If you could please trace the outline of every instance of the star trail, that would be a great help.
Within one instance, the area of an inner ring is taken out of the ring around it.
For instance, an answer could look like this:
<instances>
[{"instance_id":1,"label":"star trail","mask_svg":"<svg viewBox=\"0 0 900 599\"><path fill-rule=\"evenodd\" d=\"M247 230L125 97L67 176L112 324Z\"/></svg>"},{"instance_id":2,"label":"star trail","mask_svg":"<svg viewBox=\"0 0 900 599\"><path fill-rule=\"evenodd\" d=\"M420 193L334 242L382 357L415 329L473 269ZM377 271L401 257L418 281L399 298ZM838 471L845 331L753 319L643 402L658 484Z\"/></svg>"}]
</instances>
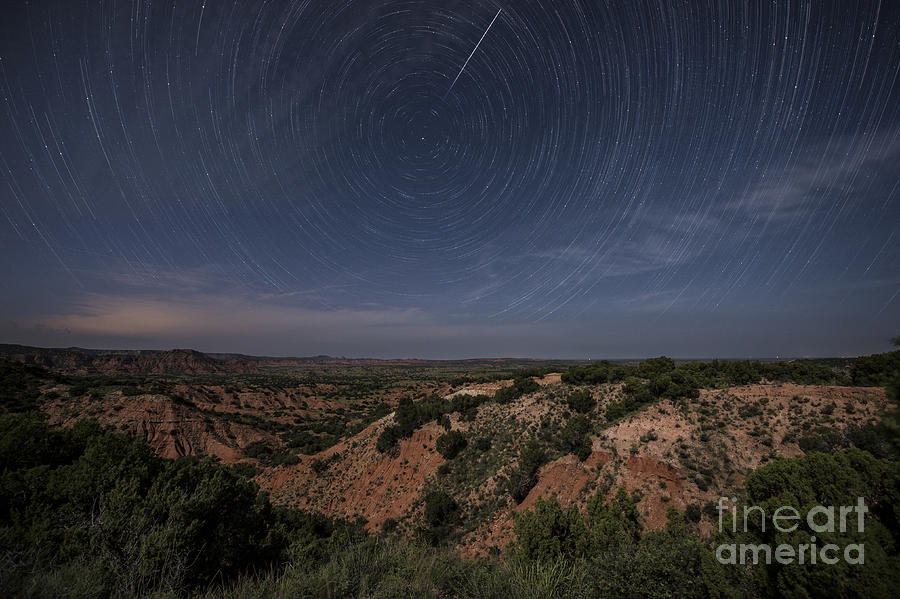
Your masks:
<instances>
[{"instance_id":1,"label":"star trail","mask_svg":"<svg viewBox=\"0 0 900 599\"><path fill-rule=\"evenodd\" d=\"M764 2L376 0L164 1L49 0L4 3L0 45L0 275L0 341L41 345L107 347L181 347L262 354L451 357L495 355L557 357L846 355L882 351L900 330L900 88L900 2Z\"/></svg>"}]
</instances>

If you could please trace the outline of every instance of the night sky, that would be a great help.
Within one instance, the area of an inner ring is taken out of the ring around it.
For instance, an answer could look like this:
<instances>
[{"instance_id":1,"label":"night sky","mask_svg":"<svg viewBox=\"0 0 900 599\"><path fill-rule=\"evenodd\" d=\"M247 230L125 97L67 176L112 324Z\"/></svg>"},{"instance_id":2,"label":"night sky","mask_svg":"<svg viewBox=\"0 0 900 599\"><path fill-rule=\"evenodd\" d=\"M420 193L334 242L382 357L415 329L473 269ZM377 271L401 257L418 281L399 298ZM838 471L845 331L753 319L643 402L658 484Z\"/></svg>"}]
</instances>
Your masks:
<instances>
[{"instance_id":1,"label":"night sky","mask_svg":"<svg viewBox=\"0 0 900 599\"><path fill-rule=\"evenodd\" d=\"M172 348L278 355L322 354L381 357L713 357L836 356L885 351L900 323L900 2L577 1L231 0L59 1L3 2L0 36L0 342L115 348Z\"/></svg>"}]
</instances>

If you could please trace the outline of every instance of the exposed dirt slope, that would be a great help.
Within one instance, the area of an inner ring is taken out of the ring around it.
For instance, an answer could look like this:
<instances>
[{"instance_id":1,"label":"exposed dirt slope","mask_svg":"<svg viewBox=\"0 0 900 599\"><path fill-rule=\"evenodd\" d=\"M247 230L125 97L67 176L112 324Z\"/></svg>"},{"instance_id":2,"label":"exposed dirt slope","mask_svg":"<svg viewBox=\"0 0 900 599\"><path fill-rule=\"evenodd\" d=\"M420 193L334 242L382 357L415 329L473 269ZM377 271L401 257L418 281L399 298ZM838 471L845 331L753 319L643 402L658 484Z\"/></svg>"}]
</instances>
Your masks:
<instances>
[{"instance_id":1,"label":"exposed dirt slope","mask_svg":"<svg viewBox=\"0 0 900 599\"><path fill-rule=\"evenodd\" d=\"M315 456L303 457L300 464L267 470L257 478L262 488L269 491L275 503L353 518L361 516L368 520L370 528L376 528L389 518L397 519L412 515L427 478L433 475L444 460L435 450L435 440L446 431L432 422L419 429L408 439L402 440L392 454L380 454L375 447L378 435L393 422L393 414L367 427L358 435ZM317 459L323 464L323 470L317 473L312 466Z\"/></svg>"},{"instance_id":2,"label":"exposed dirt slope","mask_svg":"<svg viewBox=\"0 0 900 599\"><path fill-rule=\"evenodd\" d=\"M201 411L201 406L179 403L164 395L145 394L126 398L119 391L99 401L87 397L61 400L45 405L50 424L69 425L84 417L93 417L103 424L143 436L158 455L169 458L175 458L186 455L217 456L226 463L238 461L244 458L243 448L258 441L277 447L281 445L280 440L272 434L254 427Z\"/></svg>"},{"instance_id":3,"label":"exposed dirt slope","mask_svg":"<svg viewBox=\"0 0 900 599\"><path fill-rule=\"evenodd\" d=\"M485 404L471 423L451 418L453 429L464 431L471 446L438 473L445 461L435 450L435 440L445 431L432 422L401 443L395 455L380 454L374 447L379 433L393 421L390 416L370 426L360 434L316 456L303 457L300 464L268 470L257 479L277 503L348 517L364 516L373 530L389 518L399 519L408 530L416 526L421 500L427 489L443 488L462 505L467 528L461 544L466 551L478 553L507 544L512 537L512 514L532 506L537 498L555 495L564 506L574 502L581 507L598 488L612 494L619 485L642 494L638 507L648 528L662 526L670 504L683 511L690 503L701 505L740 487L747 472L778 455L793 456L802 453L795 439L805 429L824 424L841 428L870 422L885 405L883 389L787 385L755 385L703 392L698 400L676 403L665 400L617 423L604 426L603 407L622 393L617 386L605 385L592 388L600 404L592 417L597 427L590 456L584 462L558 451L538 472L538 483L520 505L514 505L501 488L504 476L515 467L520 443L531 435L547 439L552 453L553 439L569 415L564 400L571 387L550 381L538 391L507 405ZM490 439L492 448L480 452L471 445L479 438Z\"/></svg>"}]
</instances>

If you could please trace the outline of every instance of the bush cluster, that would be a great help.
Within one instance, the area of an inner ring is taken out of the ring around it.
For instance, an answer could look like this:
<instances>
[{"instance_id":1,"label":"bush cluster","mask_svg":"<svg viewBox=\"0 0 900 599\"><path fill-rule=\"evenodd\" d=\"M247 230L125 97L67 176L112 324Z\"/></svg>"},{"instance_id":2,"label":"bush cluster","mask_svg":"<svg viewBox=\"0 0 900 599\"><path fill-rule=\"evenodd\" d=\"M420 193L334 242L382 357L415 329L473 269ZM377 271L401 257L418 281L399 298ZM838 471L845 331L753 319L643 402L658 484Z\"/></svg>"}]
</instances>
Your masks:
<instances>
[{"instance_id":1,"label":"bush cluster","mask_svg":"<svg viewBox=\"0 0 900 599\"><path fill-rule=\"evenodd\" d=\"M51 373L39 367L25 365L0 359L0 413L7 412L16 412L37 409L42 386L48 383L57 383L66 381L65 377Z\"/></svg>"},{"instance_id":2,"label":"bush cluster","mask_svg":"<svg viewBox=\"0 0 900 599\"><path fill-rule=\"evenodd\" d=\"M800 384L848 384L853 380L853 384L885 384L881 377L900 359L900 351L852 360L850 368L851 376L847 375L843 366L834 364L826 360L798 360L789 362L729 361L718 360L689 362L677 365L671 358L663 356L646 360L636 365L613 363L605 360L590 364L571 367L562 374L562 382L578 385L622 382L630 377L651 380L668 374L676 379L671 381L657 380L656 387L668 387L671 382L675 386L666 393L673 395L681 395L693 388L711 388L759 383L765 380L776 382L794 382ZM653 394L662 395L664 390L657 388Z\"/></svg>"},{"instance_id":3,"label":"bush cluster","mask_svg":"<svg viewBox=\"0 0 900 599\"><path fill-rule=\"evenodd\" d=\"M451 402L433 394L418 402L414 402L408 397L401 398L394 413L395 424L386 428L381 434L376 442L376 448L381 452L387 452L394 448L399 441L409 437L420 427L427 422L437 420L442 416L450 411Z\"/></svg>"},{"instance_id":4,"label":"bush cluster","mask_svg":"<svg viewBox=\"0 0 900 599\"><path fill-rule=\"evenodd\" d=\"M70 429L49 428L38 412L0 415L0 463L4 464L0 487L0 537L3 541L6 562L1 586L13 597L40 584L44 573L56 573L45 580L75 579L62 583L70 594L99 596L136 595L159 591L185 592L205 588L214 580L227 581L256 570L273 567L290 558L292 551L308 551L311 546L328 544L363 534L357 528L321 516L274 509L254 485L231 468L189 457L169 461L155 456L144 440L111 431L92 421L80 421Z\"/></svg>"},{"instance_id":5,"label":"bush cluster","mask_svg":"<svg viewBox=\"0 0 900 599\"><path fill-rule=\"evenodd\" d=\"M520 453L517 467L510 473L505 483L508 492L517 504L522 502L537 482L537 473L540 467L547 462L547 454L542 444L537 439L529 439L523 446Z\"/></svg>"},{"instance_id":6,"label":"bush cluster","mask_svg":"<svg viewBox=\"0 0 900 599\"><path fill-rule=\"evenodd\" d=\"M596 405L596 401L589 390L579 390L570 394L567 398L567 404L570 409L576 412L584 414L591 412Z\"/></svg>"},{"instance_id":7,"label":"bush cluster","mask_svg":"<svg viewBox=\"0 0 900 599\"><path fill-rule=\"evenodd\" d=\"M395 424L386 428L376 441L376 447L378 451L383 453L391 451L400 440L408 438L419 428L428 422L439 421L449 413L459 412L462 418L472 419L480 405L489 400L489 396L460 394L449 400L436 395L431 395L418 402L414 402L408 397L401 398L395 411Z\"/></svg>"},{"instance_id":8,"label":"bush cluster","mask_svg":"<svg viewBox=\"0 0 900 599\"><path fill-rule=\"evenodd\" d=\"M500 404L506 404L516 400L526 394L537 391L541 386L530 377L524 377L515 379L513 385L499 389L494 393L494 400Z\"/></svg>"},{"instance_id":9,"label":"bush cluster","mask_svg":"<svg viewBox=\"0 0 900 599\"><path fill-rule=\"evenodd\" d=\"M436 443L436 448L442 457L448 460L455 458L467 445L467 441L464 435L459 431L450 431L437 438Z\"/></svg>"},{"instance_id":10,"label":"bush cluster","mask_svg":"<svg viewBox=\"0 0 900 599\"><path fill-rule=\"evenodd\" d=\"M276 450L271 447L264 441L256 441L247 445L244 449L244 454L248 457L256 459L262 464L266 466L289 465L298 463L299 459L296 455L289 451Z\"/></svg>"},{"instance_id":11,"label":"bush cluster","mask_svg":"<svg viewBox=\"0 0 900 599\"><path fill-rule=\"evenodd\" d=\"M582 461L586 460L590 455L592 450L592 444L590 435L592 427L589 419L582 415L577 415L570 418L560 432L557 443L560 449L566 453L570 453L575 455Z\"/></svg>"},{"instance_id":12,"label":"bush cluster","mask_svg":"<svg viewBox=\"0 0 900 599\"><path fill-rule=\"evenodd\" d=\"M849 377L854 386L886 386L896 382L900 372L900 350L886 353L855 358L851 364Z\"/></svg>"},{"instance_id":13,"label":"bush cluster","mask_svg":"<svg viewBox=\"0 0 900 599\"><path fill-rule=\"evenodd\" d=\"M515 516L516 541L512 548L513 552L524 558L534 560L553 560L561 557L569 559L583 558L621 548L640 539L642 527L637 508L637 496L628 495L621 487L610 503L605 503L603 494L599 492L588 500L587 512L584 516L574 504L565 510L555 499L538 498L533 508Z\"/></svg>"}]
</instances>

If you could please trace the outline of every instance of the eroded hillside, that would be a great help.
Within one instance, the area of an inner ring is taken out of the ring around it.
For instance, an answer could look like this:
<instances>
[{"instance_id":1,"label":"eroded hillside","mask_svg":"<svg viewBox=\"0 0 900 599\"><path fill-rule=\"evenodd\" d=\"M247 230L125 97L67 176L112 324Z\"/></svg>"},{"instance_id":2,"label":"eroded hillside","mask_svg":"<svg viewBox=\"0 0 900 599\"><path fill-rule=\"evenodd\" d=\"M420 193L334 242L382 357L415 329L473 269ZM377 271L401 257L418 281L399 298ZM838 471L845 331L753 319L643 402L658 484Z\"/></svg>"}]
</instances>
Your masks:
<instances>
[{"instance_id":1,"label":"eroded hillside","mask_svg":"<svg viewBox=\"0 0 900 599\"><path fill-rule=\"evenodd\" d=\"M698 399L662 401L617 422L608 422L602 412L622 395L621 385L605 384L586 387L598 402L590 414L590 451L583 461L558 446L567 421L573 417L565 398L578 388L557 381L505 405L489 403L480 407L473 421L460 420L458 413L449 415L450 429L463 432L469 444L452 460L444 459L436 449L436 440L447 431L434 421L422 426L409 438L399 442L395 453L380 453L376 448L377 437L394 421L392 414L321 454L301 458L299 464L268 470L257 478L276 503L352 518L364 517L373 531L393 519L409 531L419 523L423 497L432 489L443 489L457 501L461 510L460 545L478 553L505 546L512 537L512 515L531 506L537 497L556 496L564 507L574 502L581 507L597 489L610 494L620 487L640 493L639 509L647 528L662 526L669 505L684 511L691 504L701 509L702 527L709 528L712 514L708 505L721 495L739 494L745 473L776 457L801 455L800 439L812 440L825 431L847 431L874 422L887 404L883 388L784 384L751 385L701 391ZM537 438L547 447L548 461L538 469L537 482L519 505L504 489L505 478L517 467L520 448L527 438Z\"/></svg>"}]
</instances>

